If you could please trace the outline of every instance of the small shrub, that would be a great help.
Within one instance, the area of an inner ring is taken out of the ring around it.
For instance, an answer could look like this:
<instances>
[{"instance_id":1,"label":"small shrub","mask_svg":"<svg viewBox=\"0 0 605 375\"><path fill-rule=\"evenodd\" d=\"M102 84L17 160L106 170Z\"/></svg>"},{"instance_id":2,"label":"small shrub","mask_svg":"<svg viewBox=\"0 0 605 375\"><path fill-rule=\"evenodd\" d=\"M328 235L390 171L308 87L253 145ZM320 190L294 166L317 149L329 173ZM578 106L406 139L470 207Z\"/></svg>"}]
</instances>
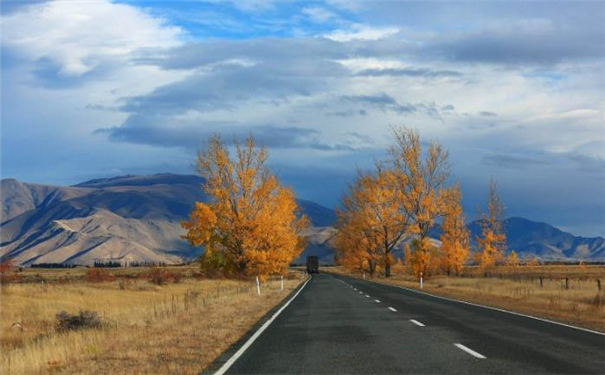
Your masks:
<instances>
[{"instance_id":1,"label":"small shrub","mask_svg":"<svg viewBox=\"0 0 605 375\"><path fill-rule=\"evenodd\" d=\"M148 280L152 283L160 286L165 284L171 281L175 283L180 283L183 277L182 272L171 272L165 269L157 267L153 267L147 275Z\"/></svg>"},{"instance_id":2,"label":"small shrub","mask_svg":"<svg viewBox=\"0 0 605 375\"><path fill-rule=\"evenodd\" d=\"M95 267L88 269L87 277L87 281L90 282L95 282L114 281L115 279L116 278L111 275L104 269L98 268L93 268Z\"/></svg>"},{"instance_id":3,"label":"small shrub","mask_svg":"<svg viewBox=\"0 0 605 375\"><path fill-rule=\"evenodd\" d=\"M154 284L160 286L166 284L167 280L167 271L163 269L155 267L150 271L149 276L149 281Z\"/></svg>"},{"instance_id":4,"label":"small shrub","mask_svg":"<svg viewBox=\"0 0 605 375\"><path fill-rule=\"evenodd\" d=\"M182 273L180 272L174 272L170 274L171 277L173 282L176 283L180 283L183 277Z\"/></svg>"},{"instance_id":5,"label":"small shrub","mask_svg":"<svg viewBox=\"0 0 605 375\"><path fill-rule=\"evenodd\" d=\"M0 262L0 285L6 285L16 281L18 279L18 275L14 271L14 265L11 259Z\"/></svg>"},{"instance_id":6,"label":"small shrub","mask_svg":"<svg viewBox=\"0 0 605 375\"><path fill-rule=\"evenodd\" d=\"M63 332L81 329L96 328L102 328L102 322L96 311L85 310L73 315L63 311L57 314L56 313L57 325L57 331Z\"/></svg>"}]
</instances>

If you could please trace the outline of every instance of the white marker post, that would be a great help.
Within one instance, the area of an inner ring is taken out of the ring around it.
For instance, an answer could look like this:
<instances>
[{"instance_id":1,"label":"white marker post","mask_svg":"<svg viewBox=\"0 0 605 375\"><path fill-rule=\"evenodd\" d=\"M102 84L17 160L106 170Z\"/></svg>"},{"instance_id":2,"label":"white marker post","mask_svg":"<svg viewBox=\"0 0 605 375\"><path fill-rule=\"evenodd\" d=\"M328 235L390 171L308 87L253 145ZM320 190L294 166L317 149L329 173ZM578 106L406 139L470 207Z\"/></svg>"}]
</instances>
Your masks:
<instances>
[{"instance_id":1,"label":"white marker post","mask_svg":"<svg viewBox=\"0 0 605 375\"><path fill-rule=\"evenodd\" d=\"M260 277L256 276L256 280L257 290L259 297L261 294L260 285L259 278Z\"/></svg>"},{"instance_id":2,"label":"white marker post","mask_svg":"<svg viewBox=\"0 0 605 375\"><path fill-rule=\"evenodd\" d=\"M423 287L423 274L424 273L420 272L420 289L424 288Z\"/></svg>"},{"instance_id":3,"label":"white marker post","mask_svg":"<svg viewBox=\"0 0 605 375\"><path fill-rule=\"evenodd\" d=\"M281 277L281 291L285 290L284 289L284 286L283 275Z\"/></svg>"},{"instance_id":4,"label":"white marker post","mask_svg":"<svg viewBox=\"0 0 605 375\"><path fill-rule=\"evenodd\" d=\"M363 279L367 278L365 276L365 271L363 274Z\"/></svg>"}]
</instances>

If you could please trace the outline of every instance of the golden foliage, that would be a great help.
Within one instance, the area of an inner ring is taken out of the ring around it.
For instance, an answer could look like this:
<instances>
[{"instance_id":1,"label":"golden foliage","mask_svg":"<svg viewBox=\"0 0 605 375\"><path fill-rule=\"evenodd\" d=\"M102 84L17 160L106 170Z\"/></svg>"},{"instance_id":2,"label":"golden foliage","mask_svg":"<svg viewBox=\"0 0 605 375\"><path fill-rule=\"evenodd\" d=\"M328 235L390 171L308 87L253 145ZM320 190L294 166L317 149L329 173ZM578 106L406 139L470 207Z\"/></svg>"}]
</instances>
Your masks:
<instances>
[{"instance_id":1,"label":"golden foliage","mask_svg":"<svg viewBox=\"0 0 605 375\"><path fill-rule=\"evenodd\" d=\"M512 267L518 267L520 262L516 252L513 249L507 258L506 263L507 266Z\"/></svg>"},{"instance_id":2,"label":"golden foliage","mask_svg":"<svg viewBox=\"0 0 605 375\"><path fill-rule=\"evenodd\" d=\"M399 207L401 199L400 193L396 190L391 188L393 176L391 171L384 170L378 162L375 173L367 174L359 172L356 180L349 188L348 194L342 198L342 208L337 210L338 221L336 226L339 230L336 239L336 250L342 265L354 268L358 266L373 275L378 266L384 269L385 275L389 275L393 261L392 250L406 232L408 228L407 217L403 215Z\"/></svg>"},{"instance_id":3,"label":"golden foliage","mask_svg":"<svg viewBox=\"0 0 605 375\"><path fill-rule=\"evenodd\" d=\"M481 222L482 230L481 234L476 240L479 252L478 257L478 262L481 268L485 269L489 269L498 264L504 259L504 252L506 248L506 236L503 231L502 226L503 206L498 195L496 182L492 179L490 182L488 200L488 213L483 215Z\"/></svg>"},{"instance_id":4,"label":"golden foliage","mask_svg":"<svg viewBox=\"0 0 605 375\"><path fill-rule=\"evenodd\" d=\"M448 152L438 143L431 140L425 158L422 157L422 151L419 133L414 130L403 128L394 129L395 145L390 148L388 161L392 167L392 188L400 194L399 208L403 214L410 222L410 233L418 235L418 239L412 242L412 270L417 276L421 272L425 275L429 274L432 255L435 251L428 240L428 235L436 220L447 215L449 194L445 188L445 182L449 175Z\"/></svg>"},{"instance_id":5,"label":"golden foliage","mask_svg":"<svg viewBox=\"0 0 605 375\"><path fill-rule=\"evenodd\" d=\"M272 274L283 273L294 258L300 254L304 245L299 233L309 225L306 216L296 217L299 210L292 190L281 186L265 165L268 155L266 147L256 147L253 138L249 137L243 145L235 141L236 154L233 161L226 147L219 137L210 138L208 147L198 155L197 167L200 174L205 180L204 191L211 198L209 203L197 202L190 215L190 221L182 221L182 226L189 232L183 237L195 246L204 245L206 250L202 261L203 267L222 270L240 275L258 275L262 277Z\"/></svg>"},{"instance_id":6,"label":"golden foliage","mask_svg":"<svg viewBox=\"0 0 605 375\"><path fill-rule=\"evenodd\" d=\"M442 266L447 274L452 274L459 275L468 259L469 253L469 232L465 224L464 216L460 202L461 200L461 193L458 185L448 190L449 195L447 201L447 214L444 218L442 224L443 232L440 238L442 245L441 249L442 257Z\"/></svg>"}]
</instances>

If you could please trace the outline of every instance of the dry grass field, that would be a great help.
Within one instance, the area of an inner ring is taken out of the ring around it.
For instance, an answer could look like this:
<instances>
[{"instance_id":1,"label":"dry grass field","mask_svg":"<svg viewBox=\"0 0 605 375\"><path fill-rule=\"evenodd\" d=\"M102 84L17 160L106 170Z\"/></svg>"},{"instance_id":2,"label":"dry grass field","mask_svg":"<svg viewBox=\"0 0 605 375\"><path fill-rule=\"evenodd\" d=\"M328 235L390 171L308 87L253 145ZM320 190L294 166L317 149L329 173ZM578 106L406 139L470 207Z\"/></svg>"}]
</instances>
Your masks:
<instances>
[{"instance_id":1,"label":"dry grass field","mask_svg":"<svg viewBox=\"0 0 605 375\"><path fill-rule=\"evenodd\" d=\"M107 281L93 282L87 281L87 269L54 270L26 269L20 275L20 281L30 281L3 285L1 292L0 315L1 374L197 374L244 334L252 325L300 284L302 277L299 273L294 273L284 280L284 291L280 291L280 280L269 280L262 285L262 295L258 297L254 281L220 280L189 277L196 270L180 267L181 278L169 279L162 285L157 285L142 277L149 269L117 269L104 272ZM101 319L102 327L63 331L58 330L56 314L62 311L75 314L82 310L96 311Z\"/></svg>"},{"instance_id":2,"label":"dry grass field","mask_svg":"<svg viewBox=\"0 0 605 375\"><path fill-rule=\"evenodd\" d=\"M424 292L537 316L605 332L605 290L599 290L598 279L605 289L605 266L557 266L541 265L510 268L506 267L497 268L487 275L478 269L470 267L464 271L465 277L450 277L442 275L434 276L424 281ZM375 276L374 281L407 287L414 289L419 289L418 279L402 271L390 278ZM359 272L352 272L339 267L332 267L328 271L362 278Z\"/></svg>"}]
</instances>

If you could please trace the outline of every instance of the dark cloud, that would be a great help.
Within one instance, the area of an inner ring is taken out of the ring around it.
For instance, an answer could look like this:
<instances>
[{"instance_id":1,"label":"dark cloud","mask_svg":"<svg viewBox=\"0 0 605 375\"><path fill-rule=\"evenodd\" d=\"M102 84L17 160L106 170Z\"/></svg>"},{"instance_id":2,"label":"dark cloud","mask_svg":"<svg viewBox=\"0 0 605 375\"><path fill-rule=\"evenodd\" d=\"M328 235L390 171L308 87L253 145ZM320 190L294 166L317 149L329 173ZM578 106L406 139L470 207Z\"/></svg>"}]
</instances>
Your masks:
<instances>
[{"instance_id":1,"label":"dark cloud","mask_svg":"<svg viewBox=\"0 0 605 375\"><path fill-rule=\"evenodd\" d=\"M482 117L496 117L497 115L496 113L488 111L481 111L477 114Z\"/></svg>"},{"instance_id":2,"label":"dark cloud","mask_svg":"<svg viewBox=\"0 0 605 375\"><path fill-rule=\"evenodd\" d=\"M202 147L210 136L217 134L221 136L227 144L232 144L235 139L241 140L251 135L265 146L278 149L312 149L328 151L335 150L351 151L363 146L371 140L356 133L348 133L336 143L330 145L324 141L320 132L313 129L297 127L280 127L271 125L235 126L229 123L215 122L196 125L184 124L158 124L158 118L132 117L121 126L99 129L94 133L105 135L112 141L166 147L179 147L195 149Z\"/></svg>"},{"instance_id":3,"label":"dark cloud","mask_svg":"<svg viewBox=\"0 0 605 375\"><path fill-rule=\"evenodd\" d=\"M551 164L550 161L532 156L512 154L496 153L492 154L486 155L482 158L482 162L487 165L492 166L504 168L519 169L525 169L532 166Z\"/></svg>"},{"instance_id":4,"label":"dark cloud","mask_svg":"<svg viewBox=\"0 0 605 375\"><path fill-rule=\"evenodd\" d=\"M362 109L356 110L351 109L349 110L335 111L331 111L325 112L326 115L331 116L344 117L363 116L367 116L367 111Z\"/></svg>"},{"instance_id":5,"label":"dark cloud","mask_svg":"<svg viewBox=\"0 0 605 375\"><path fill-rule=\"evenodd\" d=\"M568 158L577 164L578 169L585 172L596 173L601 175L605 175L605 159L598 157L589 156L578 152L572 152L567 154Z\"/></svg>"},{"instance_id":6,"label":"dark cloud","mask_svg":"<svg viewBox=\"0 0 605 375\"><path fill-rule=\"evenodd\" d=\"M396 76L394 77L402 76L426 78L449 77L460 77L464 75L462 73L450 70L434 70L423 68L391 68L387 69L369 69L363 70L357 73L358 76Z\"/></svg>"},{"instance_id":7,"label":"dark cloud","mask_svg":"<svg viewBox=\"0 0 605 375\"><path fill-rule=\"evenodd\" d=\"M391 96L385 93L378 93L380 94L366 95L342 96L340 100L349 103L378 109L385 112L390 111L400 114L412 114L420 112L436 118L441 118L443 115L455 112L455 109L453 105L440 106L433 102L423 103L401 103Z\"/></svg>"},{"instance_id":8,"label":"dark cloud","mask_svg":"<svg viewBox=\"0 0 605 375\"><path fill-rule=\"evenodd\" d=\"M510 65L548 65L571 61L587 59L599 60L605 56L605 35L602 28L588 27L580 27L576 25L562 24L555 24L548 20L521 20L508 24L498 24L467 32L451 33L443 34L426 43L422 48L422 52L428 57L437 57L452 61L484 63Z\"/></svg>"},{"instance_id":9,"label":"dark cloud","mask_svg":"<svg viewBox=\"0 0 605 375\"><path fill-rule=\"evenodd\" d=\"M282 66L275 66L271 64L259 63L252 66L226 66L216 67L209 71L196 73L183 80L160 87L149 94L125 99L121 109L131 113L146 113L169 114L193 110L198 111L208 111L216 109L232 109L242 101L258 99L268 99L278 101L283 101L293 96L307 96L326 88L329 84L328 80L318 78L312 71L331 71L334 76L342 74L343 68L337 64L317 61L310 67L303 68L295 63Z\"/></svg>"}]
</instances>

